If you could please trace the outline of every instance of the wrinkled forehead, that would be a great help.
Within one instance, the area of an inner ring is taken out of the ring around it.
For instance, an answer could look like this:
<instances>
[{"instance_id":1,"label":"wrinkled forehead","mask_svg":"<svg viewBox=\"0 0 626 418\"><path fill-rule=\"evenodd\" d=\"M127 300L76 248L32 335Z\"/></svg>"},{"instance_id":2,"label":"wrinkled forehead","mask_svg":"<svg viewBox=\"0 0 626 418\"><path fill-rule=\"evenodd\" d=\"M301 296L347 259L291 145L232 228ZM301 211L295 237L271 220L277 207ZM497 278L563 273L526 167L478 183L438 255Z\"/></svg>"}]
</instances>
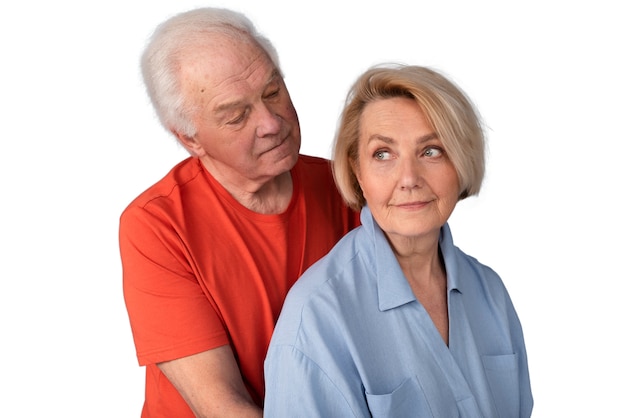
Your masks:
<instances>
[{"instance_id":1,"label":"wrinkled forehead","mask_svg":"<svg viewBox=\"0 0 626 418\"><path fill-rule=\"evenodd\" d=\"M179 76L183 94L201 108L214 107L216 103L226 100L231 101L238 97L242 100L244 96L253 95L256 91L261 91L270 80L276 77L277 70L266 52L255 42L248 39L235 39L231 37L221 36L208 38L204 40L185 46L185 53L180 62Z\"/></svg>"},{"instance_id":2,"label":"wrinkled forehead","mask_svg":"<svg viewBox=\"0 0 626 418\"><path fill-rule=\"evenodd\" d=\"M273 71L273 66L267 53L253 40L246 37L238 38L221 34L212 34L200 39L196 39L185 45L179 58L179 68L182 81L186 84L195 80L203 83L210 82L219 85L222 81L237 77L245 79L249 76L251 72L256 70L255 66L267 66L269 72Z\"/></svg>"}]
</instances>

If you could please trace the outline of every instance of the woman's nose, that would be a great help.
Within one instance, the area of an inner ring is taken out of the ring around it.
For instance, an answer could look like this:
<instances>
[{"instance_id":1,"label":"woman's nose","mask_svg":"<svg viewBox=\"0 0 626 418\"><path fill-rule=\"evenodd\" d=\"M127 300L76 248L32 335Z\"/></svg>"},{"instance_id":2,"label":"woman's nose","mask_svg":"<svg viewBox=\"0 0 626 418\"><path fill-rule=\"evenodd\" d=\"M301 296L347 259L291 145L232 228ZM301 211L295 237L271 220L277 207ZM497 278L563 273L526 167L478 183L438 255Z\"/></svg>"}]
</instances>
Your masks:
<instances>
[{"instance_id":1,"label":"woman's nose","mask_svg":"<svg viewBox=\"0 0 626 418\"><path fill-rule=\"evenodd\" d=\"M406 158L401 161L399 171L400 169L399 183L400 187L405 190L409 190L414 188L421 187L421 183L422 179L418 162L411 158Z\"/></svg>"}]
</instances>

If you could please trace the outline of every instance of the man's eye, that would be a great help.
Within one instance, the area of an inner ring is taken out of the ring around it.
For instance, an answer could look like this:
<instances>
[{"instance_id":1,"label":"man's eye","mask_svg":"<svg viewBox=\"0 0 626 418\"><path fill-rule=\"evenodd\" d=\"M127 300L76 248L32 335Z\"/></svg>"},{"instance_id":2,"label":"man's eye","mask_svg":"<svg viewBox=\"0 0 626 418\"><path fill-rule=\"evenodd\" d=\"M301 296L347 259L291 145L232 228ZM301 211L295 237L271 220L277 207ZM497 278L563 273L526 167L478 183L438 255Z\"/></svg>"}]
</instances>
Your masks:
<instances>
[{"instance_id":1,"label":"man's eye","mask_svg":"<svg viewBox=\"0 0 626 418\"><path fill-rule=\"evenodd\" d=\"M263 97L266 99L270 99L278 96L280 91L279 88L268 93Z\"/></svg>"},{"instance_id":2,"label":"man's eye","mask_svg":"<svg viewBox=\"0 0 626 418\"><path fill-rule=\"evenodd\" d=\"M377 150L379 151L375 151L373 157L377 160L387 160L389 157L389 152L387 151L381 150Z\"/></svg>"},{"instance_id":3,"label":"man's eye","mask_svg":"<svg viewBox=\"0 0 626 418\"><path fill-rule=\"evenodd\" d=\"M227 124L230 125L235 125L239 124L244 121L246 114L246 112L243 112L228 120Z\"/></svg>"}]
</instances>

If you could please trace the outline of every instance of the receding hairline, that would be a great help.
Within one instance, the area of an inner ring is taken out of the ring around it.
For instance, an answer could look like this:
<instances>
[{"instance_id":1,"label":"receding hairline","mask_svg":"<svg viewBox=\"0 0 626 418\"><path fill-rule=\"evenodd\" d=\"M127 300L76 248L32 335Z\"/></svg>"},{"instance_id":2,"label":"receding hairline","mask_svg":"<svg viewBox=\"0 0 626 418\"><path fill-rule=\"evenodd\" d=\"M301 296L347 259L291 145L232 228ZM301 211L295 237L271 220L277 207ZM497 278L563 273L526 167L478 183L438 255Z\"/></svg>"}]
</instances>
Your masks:
<instances>
[{"instance_id":1,"label":"receding hairline","mask_svg":"<svg viewBox=\"0 0 626 418\"><path fill-rule=\"evenodd\" d=\"M147 41L140 58L141 73L147 92L162 125L169 131L180 131L192 136L195 131L194 124L190 118L194 105L187 103L180 83L181 66L188 67L189 60L200 45L207 45L208 40L216 40L218 35L242 42L252 42L261 48L282 74L278 54L270 40L258 31L254 23L245 15L237 11L225 8L204 7L190 10L170 17L156 27Z\"/></svg>"},{"instance_id":2,"label":"receding hairline","mask_svg":"<svg viewBox=\"0 0 626 418\"><path fill-rule=\"evenodd\" d=\"M212 114L224 113L241 105L243 100L237 95L230 95L221 102L216 102L211 98L214 93L209 93L209 101L200 100L205 90L211 92L223 83L245 78L253 62L263 61L263 68L262 83L265 88L283 75L266 49L253 38L242 38L212 33L196 39L181 50L176 58L177 64L176 77L181 88L181 92L188 103L195 103L191 106L197 111L199 106L203 108L210 104ZM241 70L231 70L231 64L241 59L250 60L249 65Z\"/></svg>"},{"instance_id":3,"label":"receding hairline","mask_svg":"<svg viewBox=\"0 0 626 418\"><path fill-rule=\"evenodd\" d=\"M206 48L209 52L214 53L218 48L222 48L227 51L232 49L232 46L243 45L251 45L272 60L270 53L250 34L233 27L231 31L224 31L219 28L208 28L205 30L194 32L194 37L185 38L184 44L178 45L172 55L180 62L187 60L194 59L189 55L195 55L200 50ZM222 52L216 54L220 56Z\"/></svg>"}]
</instances>

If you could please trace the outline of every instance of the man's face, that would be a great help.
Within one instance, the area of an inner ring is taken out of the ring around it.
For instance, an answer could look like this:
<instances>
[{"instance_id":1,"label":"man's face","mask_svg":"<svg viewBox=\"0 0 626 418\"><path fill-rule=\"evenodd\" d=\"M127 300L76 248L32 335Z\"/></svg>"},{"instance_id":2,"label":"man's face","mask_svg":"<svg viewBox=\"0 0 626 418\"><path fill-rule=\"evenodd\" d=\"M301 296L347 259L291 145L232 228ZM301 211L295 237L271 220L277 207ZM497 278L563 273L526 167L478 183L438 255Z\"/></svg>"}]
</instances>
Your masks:
<instances>
[{"instance_id":1,"label":"man's face","mask_svg":"<svg viewBox=\"0 0 626 418\"><path fill-rule=\"evenodd\" d=\"M184 96L198 107L192 118L197 129L195 137L179 138L192 154L198 156L214 177L223 184L252 192L273 178L290 170L297 160L301 140L298 118L283 80L277 69L263 50L255 44L238 41L222 36L211 39L208 45L190 48L183 63L181 73Z\"/></svg>"}]
</instances>

